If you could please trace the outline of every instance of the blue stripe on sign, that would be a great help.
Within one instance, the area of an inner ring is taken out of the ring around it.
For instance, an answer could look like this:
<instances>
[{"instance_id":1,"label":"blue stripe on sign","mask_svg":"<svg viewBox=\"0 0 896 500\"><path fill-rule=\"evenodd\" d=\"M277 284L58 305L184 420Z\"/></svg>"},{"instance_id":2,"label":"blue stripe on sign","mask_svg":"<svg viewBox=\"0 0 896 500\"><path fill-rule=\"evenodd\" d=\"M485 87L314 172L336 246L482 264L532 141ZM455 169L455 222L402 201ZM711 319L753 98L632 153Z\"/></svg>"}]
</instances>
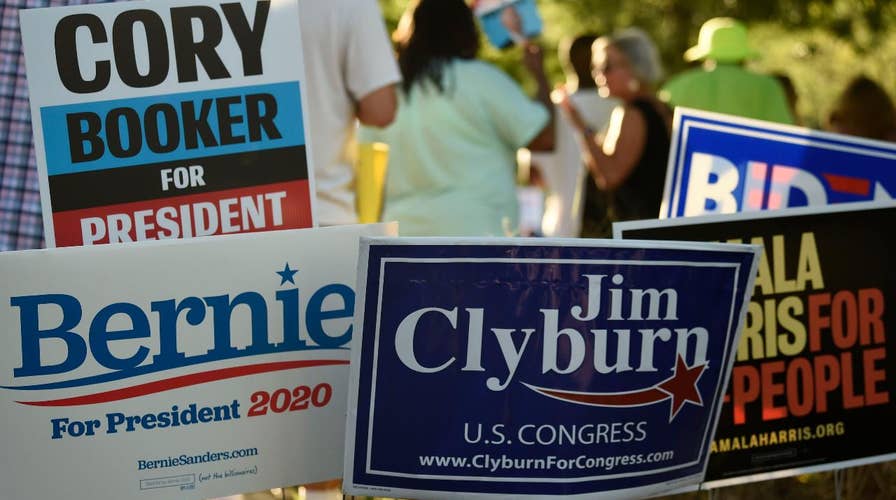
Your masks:
<instances>
[{"instance_id":1,"label":"blue stripe on sign","mask_svg":"<svg viewBox=\"0 0 896 500\"><path fill-rule=\"evenodd\" d=\"M153 163L248 152L265 149L305 145L299 82L279 83L77 104L41 108L48 175L67 174ZM72 131L69 130L69 115L84 117L83 112L97 115L101 128L94 139L87 139L90 127L86 118L72 121ZM165 114L157 112L160 106L176 112L178 137L169 138L165 131ZM185 126L183 118L184 103L193 108L193 120L203 117L201 110L205 108L208 127ZM112 138L118 152L118 157L109 148L107 114L115 109L119 132ZM128 138L128 117L139 117L139 144L131 144ZM154 104L156 109L148 123L158 131L152 142L158 146L153 150L146 136L146 110ZM221 144L222 132L219 126L219 109L232 117L223 129L233 143ZM272 113L265 103L272 100L278 109L270 122L263 117ZM271 124L281 137L272 137ZM249 120L252 114L263 118ZM250 140L252 134L257 135L257 140ZM188 144L188 137L196 144Z\"/></svg>"},{"instance_id":2,"label":"blue stripe on sign","mask_svg":"<svg viewBox=\"0 0 896 500\"><path fill-rule=\"evenodd\" d=\"M755 125L744 123L733 123L729 121L684 115L683 122L690 122L709 125L723 126L732 129L740 129L743 133L755 132L773 135L783 138L811 141L815 143L856 148L872 152L879 152L889 154L896 154L896 146L885 143L873 144L870 140L851 136L837 136L811 129L799 128L795 130L783 129L777 127L785 127L795 128L794 126L771 123L767 126ZM739 131L732 131L733 135Z\"/></svg>"}]
</instances>

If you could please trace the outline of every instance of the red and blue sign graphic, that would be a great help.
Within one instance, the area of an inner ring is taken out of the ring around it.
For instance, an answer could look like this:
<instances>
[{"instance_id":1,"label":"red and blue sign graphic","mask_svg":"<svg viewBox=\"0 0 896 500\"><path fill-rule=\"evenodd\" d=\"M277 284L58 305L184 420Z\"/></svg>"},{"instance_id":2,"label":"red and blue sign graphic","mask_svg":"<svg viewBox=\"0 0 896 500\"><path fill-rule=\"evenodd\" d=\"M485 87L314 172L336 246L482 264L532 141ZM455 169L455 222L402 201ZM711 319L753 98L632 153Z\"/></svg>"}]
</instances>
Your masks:
<instances>
[{"instance_id":1,"label":"red and blue sign graphic","mask_svg":"<svg viewBox=\"0 0 896 500\"><path fill-rule=\"evenodd\" d=\"M292 7L264 0L241 2L195 1L191 2L162 2L149 9L141 2L119 2L98 6L23 10L21 20L38 169L47 246L82 246L313 227L313 181L309 166L303 106L305 81L300 36Z\"/></svg>"},{"instance_id":2,"label":"red and blue sign graphic","mask_svg":"<svg viewBox=\"0 0 896 500\"><path fill-rule=\"evenodd\" d=\"M48 182L52 202L56 245L65 246L176 238L312 226L312 219L299 82L280 83L91 103L48 107L41 109L47 155Z\"/></svg>"},{"instance_id":3,"label":"red and blue sign graphic","mask_svg":"<svg viewBox=\"0 0 896 500\"><path fill-rule=\"evenodd\" d=\"M260 233L255 235L118 245L104 245L0 253L0 390L3 424L0 428L0 450L24 450L25 461L8 452L0 457L0 499L48 498L64 488L67 499L126 498L149 500L216 498L288 484L310 484L342 475L349 364L355 302L359 236L397 235L397 224L362 225ZM89 463L91 467L70 468L72 460Z\"/></svg>"},{"instance_id":4,"label":"red and blue sign graphic","mask_svg":"<svg viewBox=\"0 0 896 500\"><path fill-rule=\"evenodd\" d=\"M892 199L896 193L896 147L892 144L725 115L676 107L673 138L660 217L666 218L707 214L745 212L849 202Z\"/></svg>"},{"instance_id":5,"label":"red and blue sign graphic","mask_svg":"<svg viewBox=\"0 0 896 500\"><path fill-rule=\"evenodd\" d=\"M359 302L350 394L358 413L348 423L345 485L354 494L375 491L419 498L442 498L453 495L579 495L608 491L648 494L699 482L706 468L708 452L753 278L758 247L714 244L648 244L608 242L562 246L534 240L510 245L506 240L453 240L451 245L428 239L373 239L363 244Z\"/></svg>"}]
</instances>

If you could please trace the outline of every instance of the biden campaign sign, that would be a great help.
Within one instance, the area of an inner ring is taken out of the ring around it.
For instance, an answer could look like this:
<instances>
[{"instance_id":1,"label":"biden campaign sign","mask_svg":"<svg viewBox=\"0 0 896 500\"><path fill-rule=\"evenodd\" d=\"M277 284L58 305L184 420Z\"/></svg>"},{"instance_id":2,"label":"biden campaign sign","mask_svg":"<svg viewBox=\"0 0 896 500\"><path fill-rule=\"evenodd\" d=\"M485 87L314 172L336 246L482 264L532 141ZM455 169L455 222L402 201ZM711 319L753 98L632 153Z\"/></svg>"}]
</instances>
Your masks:
<instances>
[{"instance_id":1,"label":"biden campaign sign","mask_svg":"<svg viewBox=\"0 0 896 500\"><path fill-rule=\"evenodd\" d=\"M752 284L759 247L746 245L601 241L415 238L362 239L355 327L359 333L352 354L344 485L348 493L424 498L602 496L607 498L654 494L701 481Z\"/></svg>"},{"instance_id":2,"label":"biden campaign sign","mask_svg":"<svg viewBox=\"0 0 896 500\"><path fill-rule=\"evenodd\" d=\"M396 234L394 224L271 232L215 238L0 253L0 405L3 417L0 433L0 499L52 498L61 494L72 500L107 498L154 499L199 499L341 477L342 469L344 421L359 236Z\"/></svg>"},{"instance_id":3,"label":"biden campaign sign","mask_svg":"<svg viewBox=\"0 0 896 500\"><path fill-rule=\"evenodd\" d=\"M890 200L896 193L896 145L802 128L683 108L676 108L671 149L660 218L666 218L718 213L733 213L859 201Z\"/></svg>"},{"instance_id":4,"label":"biden campaign sign","mask_svg":"<svg viewBox=\"0 0 896 500\"><path fill-rule=\"evenodd\" d=\"M312 227L313 188L303 119L304 79L297 1L220 2L212 0L166 1L160 0L24 10L20 13L47 246L73 246Z\"/></svg>"}]
</instances>

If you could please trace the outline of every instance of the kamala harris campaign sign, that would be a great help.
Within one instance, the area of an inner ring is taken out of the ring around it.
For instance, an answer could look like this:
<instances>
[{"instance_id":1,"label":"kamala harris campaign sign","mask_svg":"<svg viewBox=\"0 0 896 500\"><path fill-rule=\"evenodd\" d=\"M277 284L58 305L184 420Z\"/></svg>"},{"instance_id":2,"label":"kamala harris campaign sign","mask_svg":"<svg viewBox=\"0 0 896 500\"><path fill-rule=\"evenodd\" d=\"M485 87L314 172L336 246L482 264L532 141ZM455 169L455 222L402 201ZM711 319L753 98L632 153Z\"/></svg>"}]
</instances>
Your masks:
<instances>
[{"instance_id":1,"label":"kamala harris campaign sign","mask_svg":"<svg viewBox=\"0 0 896 500\"><path fill-rule=\"evenodd\" d=\"M360 335L353 347L344 485L347 492L417 498L537 497L578 496L630 497L661 492L701 480L758 258L758 247L741 245L565 240L387 238L363 239L355 325Z\"/></svg>"},{"instance_id":2,"label":"kamala harris campaign sign","mask_svg":"<svg viewBox=\"0 0 896 500\"><path fill-rule=\"evenodd\" d=\"M136 2L25 10L20 13L41 190L47 246L72 246L308 227L312 226L313 187L307 157L302 107L304 77L296 1L221 2L203 0Z\"/></svg>"},{"instance_id":3,"label":"kamala harris campaign sign","mask_svg":"<svg viewBox=\"0 0 896 500\"><path fill-rule=\"evenodd\" d=\"M863 202L762 213L709 216L659 221L642 221L614 224L615 233L627 238L719 240L763 244L765 251L759 265L753 294L712 449L706 480L710 487L896 459L896 440L888 429L896 419L896 367L893 359L896 289L896 237L891 230L896 213L896 202Z\"/></svg>"},{"instance_id":4,"label":"kamala harris campaign sign","mask_svg":"<svg viewBox=\"0 0 896 500\"><path fill-rule=\"evenodd\" d=\"M683 108L676 108L665 188L660 218L754 211L858 201L889 200L896 195L896 145L802 128Z\"/></svg>"},{"instance_id":5,"label":"kamala harris campaign sign","mask_svg":"<svg viewBox=\"0 0 896 500\"><path fill-rule=\"evenodd\" d=\"M359 235L395 235L395 225L369 225L175 241L0 253L0 404L3 416L0 437L0 499L52 498L60 495L75 500L105 498L156 499L199 499L341 477L346 395Z\"/></svg>"}]
</instances>

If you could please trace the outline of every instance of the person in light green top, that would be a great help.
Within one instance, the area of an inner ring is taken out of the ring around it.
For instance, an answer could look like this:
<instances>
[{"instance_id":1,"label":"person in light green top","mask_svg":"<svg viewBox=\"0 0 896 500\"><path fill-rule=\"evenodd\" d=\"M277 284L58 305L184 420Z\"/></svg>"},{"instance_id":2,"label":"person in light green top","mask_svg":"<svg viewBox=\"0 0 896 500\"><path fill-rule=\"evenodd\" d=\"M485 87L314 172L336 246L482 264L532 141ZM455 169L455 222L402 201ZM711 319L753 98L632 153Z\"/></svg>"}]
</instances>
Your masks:
<instances>
[{"instance_id":1,"label":"person in light green top","mask_svg":"<svg viewBox=\"0 0 896 500\"><path fill-rule=\"evenodd\" d=\"M362 142L386 142L390 147L382 221L399 221L399 233L404 236L501 236L515 234L518 223L518 206L516 194L516 153L518 148L550 149L553 144L553 121L547 106L528 98L516 82L492 65L475 59L479 38L472 12L463 0L422 0L410 8L397 32L399 44L399 64L403 78L397 116L392 125L382 130L363 129L360 136ZM523 61L539 81L540 97L549 102L549 89L541 64L541 52L537 46L526 44Z\"/></svg>"},{"instance_id":2,"label":"person in light green top","mask_svg":"<svg viewBox=\"0 0 896 500\"><path fill-rule=\"evenodd\" d=\"M729 18L715 18L705 22L700 31L698 45L685 52L685 61L703 61L703 67L686 71L666 82L658 96L672 106L680 106L787 124L794 123L784 91L778 81L771 76L755 73L743 67L743 62L757 54L748 46L746 29L739 21Z\"/></svg>"}]
</instances>

